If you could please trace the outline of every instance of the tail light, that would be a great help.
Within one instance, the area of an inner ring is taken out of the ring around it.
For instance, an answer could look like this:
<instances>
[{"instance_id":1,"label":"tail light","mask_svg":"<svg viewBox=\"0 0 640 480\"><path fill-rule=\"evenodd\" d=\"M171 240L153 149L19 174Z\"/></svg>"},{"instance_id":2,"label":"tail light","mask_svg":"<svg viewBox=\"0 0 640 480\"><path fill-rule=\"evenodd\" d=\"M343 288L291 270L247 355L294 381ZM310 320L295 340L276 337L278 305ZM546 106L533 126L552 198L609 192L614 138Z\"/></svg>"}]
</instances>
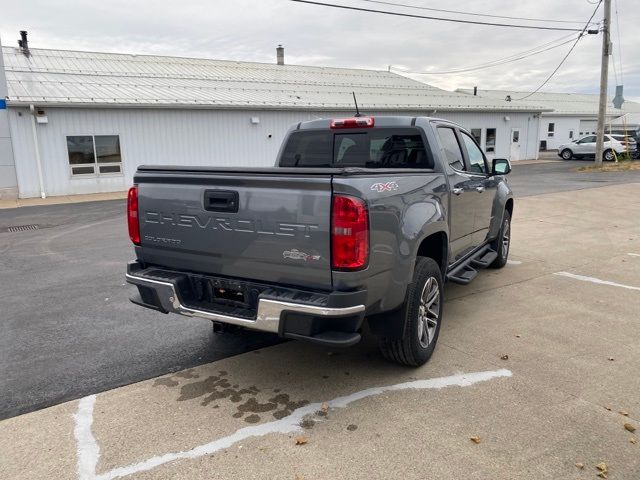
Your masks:
<instances>
[{"instance_id":1,"label":"tail light","mask_svg":"<svg viewBox=\"0 0 640 480\"><path fill-rule=\"evenodd\" d=\"M369 128L374 127L375 123L375 117L355 117L353 118L337 119L331 120L329 125L331 129L363 128Z\"/></svg>"},{"instance_id":2,"label":"tail light","mask_svg":"<svg viewBox=\"0 0 640 480\"><path fill-rule=\"evenodd\" d=\"M140 245L140 231L139 224L138 201L138 190L137 186L133 186L128 190L127 205L127 215L129 236L132 242L137 245Z\"/></svg>"},{"instance_id":3,"label":"tail light","mask_svg":"<svg viewBox=\"0 0 640 480\"><path fill-rule=\"evenodd\" d=\"M333 197L331 234L332 248L332 269L350 271L363 269L367 266L369 254L369 224L367 207L363 200L354 197L337 195Z\"/></svg>"}]
</instances>

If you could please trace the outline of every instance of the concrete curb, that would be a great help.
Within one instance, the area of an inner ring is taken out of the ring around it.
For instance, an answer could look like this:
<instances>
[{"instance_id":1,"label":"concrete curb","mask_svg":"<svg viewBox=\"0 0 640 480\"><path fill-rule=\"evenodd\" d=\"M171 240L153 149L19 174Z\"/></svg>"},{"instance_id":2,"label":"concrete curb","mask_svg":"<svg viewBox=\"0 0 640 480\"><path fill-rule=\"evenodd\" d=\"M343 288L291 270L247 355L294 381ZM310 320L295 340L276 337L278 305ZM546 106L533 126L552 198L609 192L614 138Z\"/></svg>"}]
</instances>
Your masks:
<instances>
[{"instance_id":1,"label":"concrete curb","mask_svg":"<svg viewBox=\"0 0 640 480\"><path fill-rule=\"evenodd\" d=\"M101 201L125 199L128 192L122 191L120 192L103 193L93 194L85 194L62 196L55 196L44 198L46 199L38 198L16 199L10 200L0 200L0 209L9 209L22 207L47 205L68 204Z\"/></svg>"}]
</instances>

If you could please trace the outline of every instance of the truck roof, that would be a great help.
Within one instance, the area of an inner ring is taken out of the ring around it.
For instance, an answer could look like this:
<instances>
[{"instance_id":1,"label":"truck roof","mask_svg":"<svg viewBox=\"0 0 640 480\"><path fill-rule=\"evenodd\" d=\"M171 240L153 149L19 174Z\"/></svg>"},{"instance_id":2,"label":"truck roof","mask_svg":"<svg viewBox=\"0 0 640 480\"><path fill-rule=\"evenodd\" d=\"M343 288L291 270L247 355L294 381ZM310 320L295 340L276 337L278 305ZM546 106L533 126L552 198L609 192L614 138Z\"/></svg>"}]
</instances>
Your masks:
<instances>
[{"instance_id":1,"label":"truck roof","mask_svg":"<svg viewBox=\"0 0 640 480\"><path fill-rule=\"evenodd\" d=\"M405 127L415 125L417 119L429 121L436 120L451 123L451 121L434 117L420 116L390 116L382 115L382 116L362 114L362 117L375 117L375 127ZM330 118L324 118L316 119L299 123L296 129L300 130L305 129L328 129L331 121L340 118L352 118L356 115L346 115Z\"/></svg>"}]
</instances>

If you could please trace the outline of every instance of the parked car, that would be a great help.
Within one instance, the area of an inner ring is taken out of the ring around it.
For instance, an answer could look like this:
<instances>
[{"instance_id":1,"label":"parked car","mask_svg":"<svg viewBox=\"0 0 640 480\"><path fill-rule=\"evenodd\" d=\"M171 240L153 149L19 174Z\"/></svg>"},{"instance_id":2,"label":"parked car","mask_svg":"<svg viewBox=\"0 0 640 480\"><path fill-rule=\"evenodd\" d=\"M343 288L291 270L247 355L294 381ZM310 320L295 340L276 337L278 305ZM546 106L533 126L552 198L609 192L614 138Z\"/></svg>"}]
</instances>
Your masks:
<instances>
[{"instance_id":1,"label":"parked car","mask_svg":"<svg viewBox=\"0 0 640 480\"><path fill-rule=\"evenodd\" d=\"M567 144L563 144L558 147L558 155L565 160L569 160L573 158L580 159L586 157L595 157L596 147L596 135L589 135ZM603 159L607 161L614 161L617 155L622 155L627 153L631 154L635 149L630 148L630 143L625 141L623 136L613 135L604 135L603 155Z\"/></svg>"},{"instance_id":2,"label":"parked car","mask_svg":"<svg viewBox=\"0 0 640 480\"><path fill-rule=\"evenodd\" d=\"M357 117L337 120L314 120L296 125L287 134L274 168L140 166L128 195L128 229L137 259L128 265L126 280L139 289L132 302L165 313L169 312L212 320L219 330L229 325L275 333L282 337L305 340L332 347L351 346L359 341L365 316L372 332L380 337L381 352L392 361L415 366L425 363L433 353L443 319L445 280L466 285L476 277L479 268L505 266L510 248L513 196L505 177L512 169L507 159L489 161L468 131L450 121L420 117Z\"/></svg>"}]
</instances>

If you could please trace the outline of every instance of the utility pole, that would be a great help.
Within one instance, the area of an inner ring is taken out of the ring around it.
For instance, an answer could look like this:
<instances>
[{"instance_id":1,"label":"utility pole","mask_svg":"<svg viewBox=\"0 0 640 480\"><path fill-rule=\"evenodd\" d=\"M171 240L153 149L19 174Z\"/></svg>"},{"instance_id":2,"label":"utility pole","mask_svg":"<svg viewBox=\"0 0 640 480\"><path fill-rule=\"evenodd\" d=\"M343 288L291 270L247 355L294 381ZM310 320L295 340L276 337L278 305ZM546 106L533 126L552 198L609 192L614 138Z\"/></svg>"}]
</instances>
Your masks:
<instances>
[{"instance_id":1,"label":"utility pole","mask_svg":"<svg viewBox=\"0 0 640 480\"><path fill-rule=\"evenodd\" d=\"M609 58L611 54L610 29L611 11L611 0L604 0L604 21L603 26L602 49L600 89L598 118L595 160L595 166L602 167L605 123L607 102L608 72Z\"/></svg>"}]
</instances>

